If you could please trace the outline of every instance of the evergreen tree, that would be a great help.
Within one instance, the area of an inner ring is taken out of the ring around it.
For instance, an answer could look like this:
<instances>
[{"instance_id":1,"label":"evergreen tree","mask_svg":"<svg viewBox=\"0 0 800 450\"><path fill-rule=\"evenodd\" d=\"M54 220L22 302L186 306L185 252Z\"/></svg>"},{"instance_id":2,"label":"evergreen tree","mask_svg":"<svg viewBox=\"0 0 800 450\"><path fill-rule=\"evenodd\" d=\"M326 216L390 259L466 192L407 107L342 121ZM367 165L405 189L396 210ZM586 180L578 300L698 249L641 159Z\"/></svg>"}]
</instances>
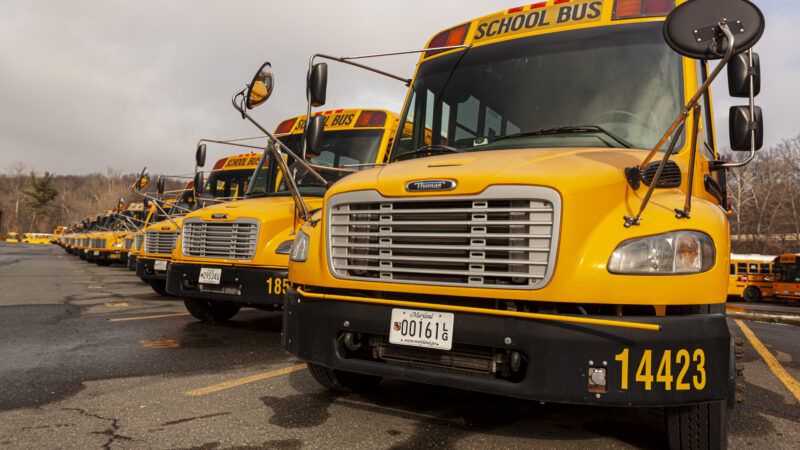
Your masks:
<instances>
[{"instance_id":1,"label":"evergreen tree","mask_svg":"<svg viewBox=\"0 0 800 450\"><path fill-rule=\"evenodd\" d=\"M29 197L27 203L33 214L33 221L38 216L42 217L47 215L50 211L51 207L51 203L57 196L59 192L53 185L52 175L47 171L42 177L36 177L35 173L31 172L30 177L30 182L31 190L23 192Z\"/></svg>"}]
</instances>

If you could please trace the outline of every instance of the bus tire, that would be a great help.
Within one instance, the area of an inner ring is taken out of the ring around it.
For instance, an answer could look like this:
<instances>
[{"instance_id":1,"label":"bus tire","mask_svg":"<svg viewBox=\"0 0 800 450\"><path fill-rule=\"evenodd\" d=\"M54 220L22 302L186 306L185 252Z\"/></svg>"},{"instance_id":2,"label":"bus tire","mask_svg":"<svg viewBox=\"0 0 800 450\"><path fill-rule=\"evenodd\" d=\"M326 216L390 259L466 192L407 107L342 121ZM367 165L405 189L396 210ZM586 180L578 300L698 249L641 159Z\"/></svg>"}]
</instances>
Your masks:
<instances>
[{"instance_id":1,"label":"bus tire","mask_svg":"<svg viewBox=\"0 0 800 450\"><path fill-rule=\"evenodd\" d=\"M184 302L186 309L192 316L201 321L211 323L223 323L234 317L239 311L241 307L237 305L228 303L220 303L207 300L187 298Z\"/></svg>"},{"instance_id":2,"label":"bus tire","mask_svg":"<svg viewBox=\"0 0 800 450\"><path fill-rule=\"evenodd\" d=\"M762 293L761 293L760 289L754 286L748 286L743 293L743 297L746 302L751 303L757 302L761 301L762 297Z\"/></svg>"},{"instance_id":3,"label":"bus tire","mask_svg":"<svg viewBox=\"0 0 800 450\"><path fill-rule=\"evenodd\" d=\"M680 450L699 449L727 449L727 424L728 420L725 400L683 406L679 406L666 408L665 415L669 446L670 449Z\"/></svg>"},{"instance_id":4,"label":"bus tire","mask_svg":"<svg viewBox=\"0 0 800 450\"><path fill-rule=\"evenodd\" d=\"M111 261L106 261L102 260L100 261L96 261L96 263L98 266L105 267L111 266Z\"/></svg>"},{"instance_id":5,"label":"bus tire","mask_svg":"<svg viewBox=\"0 0 800 450\"><path fill-rule=\"evenodd\" d=\"M366 392L375 389L382 379L381 377L374 376L342 371L332 369L312 363L307 363L308 369L315 380L324 387L330 390L341 393Z\"/></svg>"},{"instance_id":6,"label":"bus tire","mask_svg":"<svg viewBox=\"0 0 800 450\"><path fill-rule=\"evenodd\" d=\"M165 296L169 296L166 291L166 280L149 280L148 283L153 290L155 292L160 295Z\"/></svg>"}]
</instances>

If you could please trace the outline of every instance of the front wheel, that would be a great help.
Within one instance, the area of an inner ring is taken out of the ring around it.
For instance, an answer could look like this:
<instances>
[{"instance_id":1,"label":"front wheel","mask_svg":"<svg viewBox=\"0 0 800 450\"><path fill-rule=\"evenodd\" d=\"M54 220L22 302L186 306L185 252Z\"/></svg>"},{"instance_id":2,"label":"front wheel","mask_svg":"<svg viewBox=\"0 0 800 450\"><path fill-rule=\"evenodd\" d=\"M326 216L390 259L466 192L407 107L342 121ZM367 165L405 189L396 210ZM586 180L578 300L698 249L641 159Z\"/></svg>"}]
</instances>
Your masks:
<instances>
[{"instance_id":1,"label":"front wheel","mask_svg":"<svg viewBox=\"0 0 800 450\"><path fill-rule=\"evenodd\" d=\"M234 317L239 311L241 307L235 304L221 303L200 299L184 299L185 307L192 316L204 322L215 323L222 323L227 321Z\"/></svg>"},{"instance_id":2,"label":"front wheel","mask_svg":"<svg viewBox=\"0 0 800 450\"><path fill-rule=\"evenodd\" d=\"M758 288L753 286L750 286L745 289L743 296L745 301L749 303L759 302L762 298L761 292Z\"/></svg>"},{"instance_id":3,"label":"front wheel","mask_svg":"<svg viewBox=\"0 0 800 450\"><path fill-rule=\"evenodd\" d=\"M330 369L313 363L307 363L308 368L314 379L321 385L327 389L342 393L361 392L366 392L375 388L381 382L382 378L380 377Z\"/></svg>"},{"instance_id":4,"label":"front wheel","mask_svg":"<svg viewBox=\"0 0 800 450\"><path fill-rule=\"evenodd\" d=\"M727 449L727 417L726 400L683 406L665 408L666 425L670 449Z\"/></svg>"},{"instance_id":5,"label":"front wheel","mask_svg":"<svg viewBox=\"0 0 800 450\"><path fill-rule=\"evenodd\" d=\"M148 283L153 290L155 292L163 296L170 296L166 291L166 280L149 280Z\"/></svg>"}]
</instances>

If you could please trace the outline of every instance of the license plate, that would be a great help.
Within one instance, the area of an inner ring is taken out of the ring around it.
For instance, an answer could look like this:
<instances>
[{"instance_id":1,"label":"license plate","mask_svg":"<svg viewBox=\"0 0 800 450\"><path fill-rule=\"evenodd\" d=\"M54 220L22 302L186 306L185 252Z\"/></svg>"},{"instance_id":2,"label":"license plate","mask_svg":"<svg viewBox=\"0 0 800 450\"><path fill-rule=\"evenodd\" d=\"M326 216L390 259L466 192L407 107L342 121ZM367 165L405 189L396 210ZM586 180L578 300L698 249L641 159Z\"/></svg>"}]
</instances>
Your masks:
<instances>
[{"instance_id":1,"label":"license plate","mask_svg":"<svg viewBox=\"0 0 800 450\"><path fill-rule=\"evenodd\" d=\"M416 310L392 309L389 340L393 344L447 350L451 350L454 318L454 314L448 313Z\"/></svg>"},{"instance_id":2,"label":"license plate","mask_svg":"<svg viewBox=\"0 0 800 450\"><path fill-rule=\"evenodd\" d=\"M163 260L156 260L154 263L154 270L159 271L166 271L167 269L167 261Z\"/></svg>"},{"instance_id":3,"label":"license plate","mask_svg":"<svg viewBox=\"0 0 800 450\"><path fill-rule=\"evenodd\" d=\"M110 259L120 259L121 255L119 254L111 254L110 257Z\"/></svg>"},{"instance_id":4,"label":"license plate","mask_svg":"<svg viewBox=\"0 0 800 450\"><path fill-rule=\"evenodd\" d=\"M219 285L221 282L222 269L208 268L201 268L199 275L198 282L201 284L206 284Z\"/></svg>"},{"instance_id":5,"label":"license plate","mask_svg":"<svg viewBox=\"0 0 800 450\"><path fill-rule=\"evenodd\" d=\"M93 254L95 256L100 256L100 251L94 251Z\"/></svg>"}]
</instances>

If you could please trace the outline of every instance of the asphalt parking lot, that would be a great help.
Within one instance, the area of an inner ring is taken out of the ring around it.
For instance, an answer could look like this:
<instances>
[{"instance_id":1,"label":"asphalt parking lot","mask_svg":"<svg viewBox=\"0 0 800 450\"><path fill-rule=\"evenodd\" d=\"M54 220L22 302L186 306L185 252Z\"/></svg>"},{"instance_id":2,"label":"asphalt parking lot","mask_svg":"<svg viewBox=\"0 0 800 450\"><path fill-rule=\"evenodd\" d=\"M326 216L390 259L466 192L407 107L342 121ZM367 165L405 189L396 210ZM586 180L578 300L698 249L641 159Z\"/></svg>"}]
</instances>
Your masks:
<instances>
[{"instance_id":1,"label":"asphalt parking lot","mask_svg":"<svg viewBox=\"0 0 800 450\"><path fill-rule=\"evenodd\" d=\"M57 247L2 243L0 253L0 448L475 448L661 448L665 443L660 410L594 408L534 403L423 385L386 380L370 395L333 395L320 388L300 363L280 347L280 314L246 310L225 326L199 323L186 313L182 303L160 297L124 267L102 268L70 256ZM800 448L800 328L787 325L731 321L731 330L745 338L744 402L730 414L730 448Z\"/></svg>"}]
</instances>

